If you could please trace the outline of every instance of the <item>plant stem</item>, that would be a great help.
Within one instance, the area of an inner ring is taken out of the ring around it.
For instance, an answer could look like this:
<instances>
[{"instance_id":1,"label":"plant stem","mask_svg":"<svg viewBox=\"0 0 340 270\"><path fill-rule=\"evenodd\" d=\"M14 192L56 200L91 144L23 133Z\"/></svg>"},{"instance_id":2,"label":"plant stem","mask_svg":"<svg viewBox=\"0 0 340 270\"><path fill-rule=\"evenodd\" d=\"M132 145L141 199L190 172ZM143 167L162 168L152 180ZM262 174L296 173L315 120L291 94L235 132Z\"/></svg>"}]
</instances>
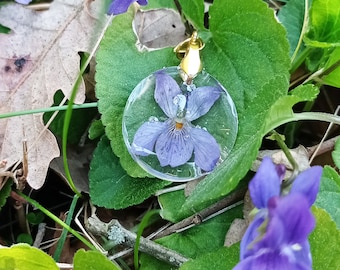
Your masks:
<instances>
[{"instance_id":1,"label":"plant stem","mask_svg":"<svg viewBox=\"0 0 340 270\"><path fill-rule=\"evenodd\" d=\"M75 230L71 228L71 227L61 220L56 216L48 210L42 206L36 201L19 191L16 191L18 195L19 195L29 203L41 211L49 217L54 221L67 230L71 233L88 247L92 250L96 251L97 249L86 239Z\"/></svg>"},{"instance_id":2,"label":"plant stem","mask_svg":"<svg viewBox=\"0 0 340 270\"><path fill-rule=\"evenodd\" d=\"M67 109L68 105L64 105L62 106L52 106L54 107L36 109L28 110L13 112L8 113L0 114L0 119L14 117L24 115L34 114L41 113L58 111L62 111ZM77 104L73 104L72 107L72 109L79 109L92 108L97 107L97 102L93 102L91 103Z\"/></svg>"},{"instance_id":3,"label":"plant stem","mask_svg":"<svg viewBox=\"0 0 340 270\"><path fill-rule=\"evenodd\" d=\"M62 232L58 242L57 247L53 255L54 260L57 262L59 261L64 245L67 235L67 230L64 228ZM71 223L74 211L79 197L76 195L74 195L73 198L71 205L66 218L65 223L69 226Z\"/></svg>"},{"instance_id":4,"label":"plant stem","mask_svg":"<svg viewBox=\"0 0 340 270\"><path fill-rule=\"evenodd\" d=\"M313 49L311 47L307 47L297 56L292 63L290 71L291 74L295 72L301 65L305 60L309 54L310 54Z\"/></svg>"},{"instance_id":5,"label":"plant stem","mask_svg":"<svg viewBox=\"0 0 340 270\"><path fill-rule=\"evenodd\" d=\"M81 198L81 194L76 188L72 179L68 164L67 157L67 144L68 132L72 115L72 106L74 102L78 89L79 85L82 80L82 76L99 46L100 42L104 35L107 29L112 22L113 16L111 15L107 20L105 25L98 39L86 61L82 64L79 72L75 82L73 86L71 95L69 101L68 107L67 107L64 120L62 142L62 152L63 162L65 173L66 178L70 186L75 193Z\"/></svg>"},{"instance_id":6,"label":"plant stem","mask_svg":"<svg viewBox=\"0 0 340 270\"><path fill-rule=\"evenodd\" d=\"M274 130L273 129L272 134L273 138L275 139L279 146L282 150L286 156L288 160L292 166L294 172L297 171L298 171L299 167L292 155L289 149L285 143L281 135ZM293 174L294 176L294 173Z\"/></svg>"},{"instance_id":7,"label":"plant stem","mask_svg":"<svg viewBox=\"0 0 340 270\"><path fill-rule=\"evenodd\" d=\"M149 221L149 220L153 215L158 214L159 214L159 210L150 210L152 211L148 211L144 216L140 224L139 225L135 243L134 248L134 264L135 270L139 270L139 266L138 261L139 263L138 253L140 245L140 241L142 236L142 234Z\"/></svg>"}]
</instances>

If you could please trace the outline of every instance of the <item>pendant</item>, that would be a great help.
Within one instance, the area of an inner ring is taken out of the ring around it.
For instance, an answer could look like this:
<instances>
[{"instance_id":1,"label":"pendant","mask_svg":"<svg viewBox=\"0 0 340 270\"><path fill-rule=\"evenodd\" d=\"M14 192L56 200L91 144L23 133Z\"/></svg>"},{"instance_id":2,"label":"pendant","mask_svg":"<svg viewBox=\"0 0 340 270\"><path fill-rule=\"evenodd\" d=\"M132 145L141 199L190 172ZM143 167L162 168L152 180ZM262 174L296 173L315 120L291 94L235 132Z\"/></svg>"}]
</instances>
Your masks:
<instances>
[{"instance_id":1,"label":"pendant","mask_svg":"<svg viewBox=\"0 0 340 270\"><path fill-rule=\"evenodd\" d=\"M203 47L203 43L195 31L191 38L178 45L175 49L178 55L183 57L179 67L167 67L153 73L143 80L135 87L127 101L123 115L122 131L125 144L132 157L145 171L158 178L175 182L182 182L197 179L209 173L226 160L235 142L238 128L238 122L236 108L226 89L214 78L202 69L199 52Z\"/></svg>"}]
</instances>

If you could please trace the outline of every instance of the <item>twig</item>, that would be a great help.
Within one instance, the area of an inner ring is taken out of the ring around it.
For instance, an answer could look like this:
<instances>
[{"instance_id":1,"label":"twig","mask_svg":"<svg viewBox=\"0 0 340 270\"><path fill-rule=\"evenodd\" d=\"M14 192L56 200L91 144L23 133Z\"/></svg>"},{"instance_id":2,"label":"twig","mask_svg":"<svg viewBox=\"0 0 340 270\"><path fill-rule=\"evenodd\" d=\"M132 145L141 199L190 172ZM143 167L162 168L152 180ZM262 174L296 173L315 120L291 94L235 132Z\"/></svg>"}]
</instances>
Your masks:
<instances>
[{"instance_id":1,"label":"twig","mask_svg":"<svg viewBox=\"0 0 340 270\"><path fill-rule=\"evenodd\" d=\"M40 223L38 227L38 231L36 235L35 240L33 244L33 246L39 248L45 235L46 227L46 223Z\"/></svg>"},{"instance_id":2,"label":"twig","mask_svg":"<svg viewBox=\"0 0 340 270\"><path fill-rule=\"evenodd\" d=\"M311 164L313 160L317 154L318 154L319 150L323 144L330 131L333 126L333 122L332 122L330 123L329 123L328 127L322 139L318 145L310 158L309 164L310 162ZM334 113L334 115L338 115L339 109L340 111L340 106L338 106Z\"/></svg>"},{"instance_id":3,"label":"twig","mask_svg":"<svg viewBox=\"0 0 340 270\"><path fill-rule=\"evenodd\" d=\"M114 242L116 245L122 244L129 247L134 247L136 240L136 234L131 232L123 227L117 220L113 219L109 223L105 223L101 221L94 215L88 218L88 230L95 234L103 236ZM139 250L152 256L160 260L164 261L178 267L189 259L176 252L145 238L141 237L140 242Z\"/></svg>"},{"instance_id":4,"label":"twig","mask_svg":"<svg viewBox=\"0 0 340 270\"><path fill-rule=\"evenodd\" d=\"M209 207L171 226L165 230L156 235L156 238L160 238L171 234L176 232L180 232L190 228L203 222L209 219L211 215L213 215L223 209L229 207L239 201L243 199L247 188L245 187L230 194L230 195Z\"/></svg>"},{"instance_id":5,"label":"twig","mask_svg":"<svg viewBox=\"0 0 340 270\"><path fill-rule=\"evenodd\" d=\"M314 146L308 147L306 148L308 154L310 158L317 149L317 153L315 156L321 155L334 149L335 144L336 142L340 137L340 135L337 136L332 138Z\"/></svg>"}]
</instances>

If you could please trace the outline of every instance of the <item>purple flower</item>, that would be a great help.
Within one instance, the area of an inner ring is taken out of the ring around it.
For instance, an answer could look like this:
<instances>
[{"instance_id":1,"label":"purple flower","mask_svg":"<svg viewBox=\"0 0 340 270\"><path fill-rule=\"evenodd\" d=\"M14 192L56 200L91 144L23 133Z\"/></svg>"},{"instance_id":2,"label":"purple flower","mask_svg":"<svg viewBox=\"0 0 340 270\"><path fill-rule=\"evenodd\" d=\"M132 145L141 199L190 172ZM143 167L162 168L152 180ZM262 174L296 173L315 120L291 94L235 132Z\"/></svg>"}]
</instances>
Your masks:
<instances>
[{"instance_id":1,"label":"purple flower","mask_svg":"<svg viewBox=\"0 0 340 270\"><path fill-rule=\"evenodd\" d=\"M154 96L155 100L168 118L165 122L151 121L144 123L136 132L132 145L133 152L137 155L146 156L155 152L159 161L161 166L167 166L176 167L185 164L191 157L194 152L194 161L198 167L205 171L210 171L215 167L220 156L220 151L219 146L213 136L205 129L193 126L191 122L206 114L220 96L222 90L218 87L207 86L195 88L186 92L182 92L176 81L166 73L161 71L154 74L156 83Z\"/></svg>"},{"instance_id":2,"label":"purple flower","mask_svg":"<svg viewBox=\"0 0 340 270\"><path fill-rule=\"evenodd\" d=\"M141 5L147 5L149 1L145 0L113 0L110 5L107 14L110 15L116 15L121 14L126 12L131 4L135 2L136 2Z\"/></svg>"},{"instance_id":3,"label":"purple flower","mask_svg":"<svg viewBox=\"0 0 340 270\"><path fill-rule=\"evenodd\" d=\"M241 261L233 270L248 269L311 269L312 262L308 240L308 236L315 226L315 221L310 209L316 198L319 186L322 171L322 167L318 166L314 166L298 175L294 182L288 195L284 196L280 196L280 187L285 171L283 165L274 165L269 158L264 158L262 164L254 177L249 184L250 194L253 202L258 210L252 222L249 226L241 242L241 250L240 255Z\"/></svg>"}]
</instances>

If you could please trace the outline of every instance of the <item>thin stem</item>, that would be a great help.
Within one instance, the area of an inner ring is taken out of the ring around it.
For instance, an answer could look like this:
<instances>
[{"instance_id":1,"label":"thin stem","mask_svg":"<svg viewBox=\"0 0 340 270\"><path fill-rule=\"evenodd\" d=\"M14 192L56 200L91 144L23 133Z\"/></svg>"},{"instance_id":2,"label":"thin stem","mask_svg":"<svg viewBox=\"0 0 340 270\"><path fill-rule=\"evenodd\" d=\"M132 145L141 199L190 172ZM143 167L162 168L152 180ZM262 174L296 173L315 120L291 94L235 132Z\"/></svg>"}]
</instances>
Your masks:
<instances>
[{"instance_id":1,"label":"thin stem","mask_svg":"<svg viewBox=\"0 0 340 270\"><path fill-rule=\"evenodd\" d=\"M143 232L149 221L152 216L159 213L159 210L152 210L148 212L147 212L139 225L137 233L136 241L134 247L134 266L136 270L140 269L139 268L139 258L138 253L140 245L140 240Z\"/></svg>"},{"instance_id":2,"label":"thin stem","mask_svg":"<svg viewBox=\"0 0 340 270\"><path fill-rule=\"evenodd\" d=\"M302 43L303 39L303 37L307 29L308 23L308 9L309 3L308 5L308 0L305 0L305 4L304 17L303 24L299 38L298 43L293 54L291 58L291 62L293 63L297 55Z\"/></svg>"},{"instance_id":3,"label":"thin stem","mask_svg":"<svg viewBox=\"0 0 340 270\"><path fill-rule=\"evenodd\" d=\"M0 114L0 119L14 117L25 115L33 114L50 112L59 111L63 111L67 109L68 107L68 105L65 105L61 106L54 106L47 108L43 108L28 110L13 112L8 113ZM72 107L72 109L78 109L93 108L98 106L97 102L93 102L91 103L77 104L73 104Z\"/></svg>"},{"instance_id":4,"label":"thin stem","mask_svg":"<svg viewBox=\"0 0 340 270\"><path fill-rule=\"evenodd\" d=\"M69 101L68 107L66 111L65 116L63 128L62 147L62 152L65 175L72 190L80 197L82 196L75 186L73 181L71 175L68 164L67 157L67 144L68 132L72 115L72 106L74 102L80 82L82 81L82 76L94 55L107 29L112 22L113 16L111 15L108 19L93 49L83 65L81 65L81 68L74 85L72 91Z\"/></svg>"},{"instance_id":5,"label":"thin stem","mask_svg":"<svg viewBox=\"0 0 340 270\"><path fill-rule=\"evenodd\" d=\"M65 242L67 235L67 230L64 228L61 234L58 242L57 247L53 255L53 257L55 261L59 261L61 255ZM75 208L79 197L76 195L74 195L70 208L65 221L66 224L69 225L71 224L72 219Z\"/></svg>"},{"instance_id":6,"label":"thin stem","mask_svg":"<svg viewBox=\"0 0 340 270\"><path fill-rule=\"evenodd\" d=\"M96 248L86 239L75 230L71 228L71 227L61 220L56 216L48 210L42 206L36 201L19 191L17 191L18 196L19 195L29 203L41 211L49 217L54 221L67 230L71 233L82 242L92 250L95 250L96 252Z\"/></svg>"},{"instance_id":7,"label":"thin stem","mask_svg":"<svg viewBox=\"0 0 340 270\"><path fill-rule=\"evenodd\" d=\"M275 139L279 146L282 150L286 156L288 160L292 166L294 171L297 171L299 166L298 165L292 155L289 149L285 143L282 137L279 133L274 130L273 129L272 134L273 138Z\"/></svg>"},{"instance_id":8,"label":"thin stem","mask_svg":"<svg viewBox=\"0 0 340 270\"><path fill-rule=\"evenodd\" d=\"M295 72L301 65L305 60L310 53L311 53L312 49L311 47L307 47L298 55L297 59L296 57L292 63L290 71L291 74Z\"/></svg>"}]
</instances>

